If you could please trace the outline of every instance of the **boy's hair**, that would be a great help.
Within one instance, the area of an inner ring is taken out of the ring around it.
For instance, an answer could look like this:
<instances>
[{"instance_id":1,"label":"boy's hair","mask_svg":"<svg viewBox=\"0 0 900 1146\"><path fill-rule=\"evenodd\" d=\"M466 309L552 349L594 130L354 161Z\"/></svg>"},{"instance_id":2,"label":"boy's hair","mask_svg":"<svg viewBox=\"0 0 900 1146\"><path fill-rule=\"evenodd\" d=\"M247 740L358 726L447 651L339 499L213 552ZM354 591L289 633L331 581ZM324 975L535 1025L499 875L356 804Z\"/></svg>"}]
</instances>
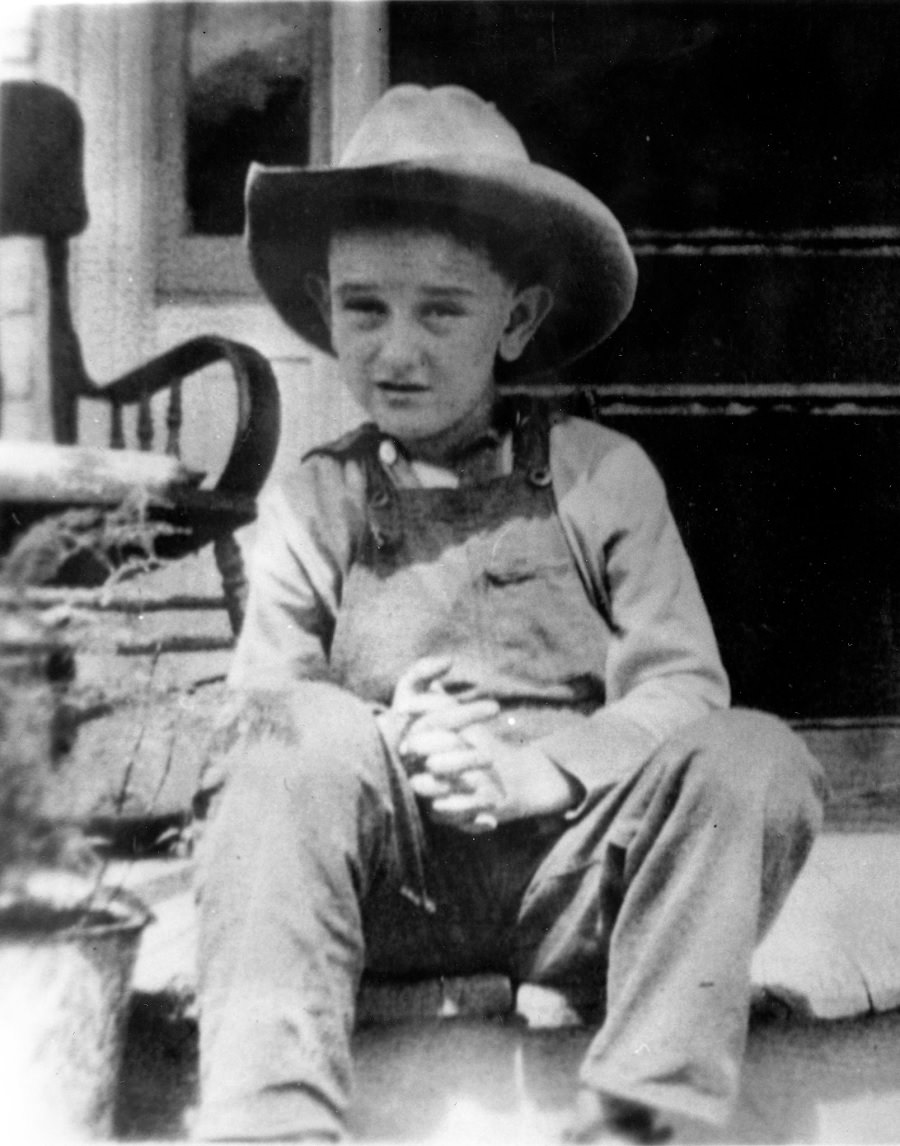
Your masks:
<instances>
[{"instance_id":1,"label":"boy's hair","mask_svg":"<svg viewBox=\"0 0 900 1146\"><path fill-rule=\"evenodd\" d=\"M335 207L331 222L331 234L343 233L362 229L376 231L405 230L446 235L468 248L485 255L495 271L507 280L510 285L518 289L539 283L552 287L556 277L547 252L522 231L461 208L442 204L361 198Z\"/></svg>"}]
</instances>

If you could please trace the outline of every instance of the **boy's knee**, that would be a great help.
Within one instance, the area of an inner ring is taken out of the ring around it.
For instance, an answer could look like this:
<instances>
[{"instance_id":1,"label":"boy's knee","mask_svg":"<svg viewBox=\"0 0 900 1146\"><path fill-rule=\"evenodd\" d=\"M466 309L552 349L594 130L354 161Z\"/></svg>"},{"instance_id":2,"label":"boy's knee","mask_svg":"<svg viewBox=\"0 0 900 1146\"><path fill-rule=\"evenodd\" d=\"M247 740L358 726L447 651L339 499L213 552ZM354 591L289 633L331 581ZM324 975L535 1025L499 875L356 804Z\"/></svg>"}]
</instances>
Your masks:
<instances>
[{"instance_id":1,"label":"boy's knee","mask_svg":"<svg viewBox=\"0 0 900 1146\"><path fill-rule=\"evenodd\" d=\"M235 781L254 786L277 787L288 794L299 786L308 790L343 784L369 766L374 756L381 756L381 742L371 710L354 695L326 682L309 681L276 691L243 692L230 698L228 710L211 740L196 802L198 806Z\"/></svg>"},{"instance_id":2,"label":"boy's knee","mask_svg":"<svg viewBox=\"0 0 900 1146\"><path fill-rule=\"evenodd\" d=\"M319 760L335 760L340 762L370 753L375 745L380 743L374 716L370 707L353 694L333 684L312 681L299 684L287 696L292 744L300 749L304 757L309 756Z\"/></svg>"},{"instance_id":3,"label":"boy's knee","mask_svg":"<svg viewBox=\"0 0 900 1146\"><path fill-rule=\"evenodd\" d=\"M682 767L687 760L687 782L701 790L703 801L718 806L731 808L736 816L762 815L767 831L793 832L799 829L813 836L820 826L826 787L821 768L799 736L785 723L775 716L751 710L734 709L713 714L678 734L669 745Z\"/></svg>"},{"instance_id":4,"label":"boy's knee","mask_svg":"<svg viewBox=\"0 0 900 1146\"><path fill-rule=\"evenodd\" d=\"M357 697L327 683L305 682L277 693L255 693L233 698L228 728L220 729L219 755L212 751L209 766L194 801L193 837L198 864L197 890L199 895L217 867L229 872L240 854L248 864L254 851L259 855L276 851L287 841L302 840L305 851L324 861L336 853L356 855L361 827L368 831L383 821L391 797L387 759L373 714Z\"/></svg>"}]
</instances>

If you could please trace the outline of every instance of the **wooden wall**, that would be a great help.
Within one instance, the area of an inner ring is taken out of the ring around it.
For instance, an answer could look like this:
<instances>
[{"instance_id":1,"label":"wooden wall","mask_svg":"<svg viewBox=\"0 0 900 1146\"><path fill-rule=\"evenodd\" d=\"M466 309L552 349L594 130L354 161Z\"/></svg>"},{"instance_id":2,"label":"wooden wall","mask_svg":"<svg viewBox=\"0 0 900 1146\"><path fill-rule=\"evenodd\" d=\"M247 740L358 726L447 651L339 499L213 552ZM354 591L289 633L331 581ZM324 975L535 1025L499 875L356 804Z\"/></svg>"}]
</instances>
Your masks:
<instances>
[{"instance_id":1,"label":"wooden wall","mask_svg":"<svg viewBox=\"0 0 900 1146\"><path fill-rule=\"evenodd\" d=\"M639 284L635 308L613 340L566 372L563 389L580 396L580 405L641 440L660 467L712 613L739 703L758 705L798 720L886 720L900 712L900 545L900 211L896 123L900 108L895 63L900 44L900 9L864 0L814 4L749 0L733 4L668 0L597 3L409 2L391 6L391 78L429 84L462 82L494 102L521 131L532 156L590 186L622 220L638 256Z\"/></svg>"}]
</instances>

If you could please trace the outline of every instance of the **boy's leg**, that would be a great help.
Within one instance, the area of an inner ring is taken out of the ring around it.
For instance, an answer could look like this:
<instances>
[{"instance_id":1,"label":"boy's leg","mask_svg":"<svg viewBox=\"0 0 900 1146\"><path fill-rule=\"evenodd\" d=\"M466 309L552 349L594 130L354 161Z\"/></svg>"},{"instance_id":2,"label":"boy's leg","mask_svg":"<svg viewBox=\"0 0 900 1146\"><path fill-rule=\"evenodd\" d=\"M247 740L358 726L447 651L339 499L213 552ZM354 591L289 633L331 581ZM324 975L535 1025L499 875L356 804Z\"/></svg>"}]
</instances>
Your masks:
<instances>
[{"instance_id":1,"label":"boy's leg","mask_svg":"<svg viewBox=\"0 0 900 1146\"><path fill-rule=\"evenodd\" d=\"M198 849L201 1105L193 1135L207 1139L339 1136L350 1089L349 1043L364 956L362 902L374 882L417 885L421 828L411 791L385 751L370 710L350 694L326 684L305 683L286 693L252 696L231 726L232 743L223 753L222 773L227 776Z\"/></svg>"},{"instance_id":2,"label":"boy's leg","mask_svg":"<svg viewBox=\"0 0 900 1146\"><path fill-rule=\"evenodd\" d=\"M565 832L539 869L522 903L520 976L534 982L589 985L605 1004L605 1019L583 1063L580 1082L595 1093L719 1125L727 1118L737 1092L749 1014L751 954L760 936L775 916L803 864L821 820L822 773L798 737L773 717L738 711L715 715L681 731L661 748L637 776L619 788Z\"/></svg>"}]
</instances>

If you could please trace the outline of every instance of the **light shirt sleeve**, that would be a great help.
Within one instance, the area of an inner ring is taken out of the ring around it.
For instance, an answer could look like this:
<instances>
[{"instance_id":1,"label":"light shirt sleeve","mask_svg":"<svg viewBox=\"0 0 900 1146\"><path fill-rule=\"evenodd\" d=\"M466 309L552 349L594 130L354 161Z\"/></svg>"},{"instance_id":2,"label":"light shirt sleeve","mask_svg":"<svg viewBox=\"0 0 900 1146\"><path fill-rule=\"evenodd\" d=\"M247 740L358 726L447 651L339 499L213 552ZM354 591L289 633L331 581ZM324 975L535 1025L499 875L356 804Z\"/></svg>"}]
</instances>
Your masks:
<instances>
[{"instance_id":1,"label":"light shirt sleeve","mask_svg":"<svg viewBox=\"0 0 900 1146\"><path fill-rule=\"evenodd\" d=\"M551 462L561 521L586 588L610 626L611 636L605 664L606 704L590 717L573 718L572 724L538 742L540 748L591 793L622 780L643 764L661 743L681 727L730 703L729 685L696 578L670 510L662 479L640 446L620 434L576 419L568 419L551 430Z\"/></svg>"},{"instance_id":2,"label":"light shirt sleeve","mask_svg":"<svg viewBox=\"0 0 900 1146\"><path fill-rule=\"evenodd\" d=\"M277 689L305 679L323 679L328 677L328 655L343 584L363 522L362 477L353 463L342 463L329 456L314 456L302 463L262 498L250 566L250 587L246 613L229 672L228 684L237 689Z\"/></svg>"}]
</instances>

